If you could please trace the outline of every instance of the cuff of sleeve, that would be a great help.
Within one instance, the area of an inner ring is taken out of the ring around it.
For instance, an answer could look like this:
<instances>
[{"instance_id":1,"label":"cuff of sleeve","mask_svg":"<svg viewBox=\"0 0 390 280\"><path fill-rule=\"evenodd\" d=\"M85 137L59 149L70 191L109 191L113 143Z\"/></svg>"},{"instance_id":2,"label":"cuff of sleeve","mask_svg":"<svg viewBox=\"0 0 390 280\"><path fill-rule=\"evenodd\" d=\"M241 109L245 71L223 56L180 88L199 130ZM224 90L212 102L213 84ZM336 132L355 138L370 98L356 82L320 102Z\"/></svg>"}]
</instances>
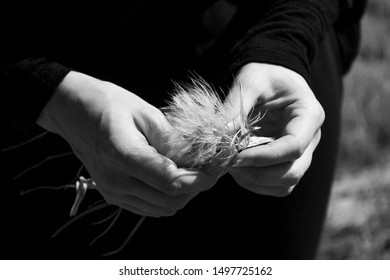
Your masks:
<instances>
[{"instance_id":1,"label":"cuff of sleeve","mask_svg":"<svg viewBox=\"0 0 390 280\"><path fill-rule=\"evenodd\" d=\"M1 72L1 83L5 88L5 101L2 105L1 121L2 125L8 125L21 132L27 134L34 128L36 120L42 110L60 83L71 69L44 58L29 58L3 68Z\"/></svg>"},{"instance_id":2,"label":"cuff of sleeve","mask_svg":"<svg viewBox=\"0 0 390 280\"><path fill-rule=\"evenodd\" d=\"M309 66L307 61L302 56L302 51L295 47L290 43L286 43L282 41L277 41L266 39L257 39L254 43L250 43L239 46L232 52L232 63L230 69L231 72L235 74L246 64L253 62L273 64L285 67L296 72L302 76L303 76L307 82L309 78Z\"/></svg>"}]
</instances>

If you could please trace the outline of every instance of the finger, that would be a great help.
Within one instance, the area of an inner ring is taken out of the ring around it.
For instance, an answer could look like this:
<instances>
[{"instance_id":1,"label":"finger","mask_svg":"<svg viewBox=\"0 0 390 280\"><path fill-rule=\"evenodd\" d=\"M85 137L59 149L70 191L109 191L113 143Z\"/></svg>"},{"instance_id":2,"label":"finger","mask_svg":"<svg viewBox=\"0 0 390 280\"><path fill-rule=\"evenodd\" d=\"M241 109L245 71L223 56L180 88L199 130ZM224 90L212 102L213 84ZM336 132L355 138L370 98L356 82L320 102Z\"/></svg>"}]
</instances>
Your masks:
<instances>
[{"instance_id":1,"label":"finger","mask_svg":"<svg viewBox=\"0 0 390 280\"><path fill-rule=\"evenodd\" d=\"M99 191L106 201L107 203L118 206L126 210L139 215L144 216L150 216L154 217L169 216L173 215L178 209L170 209L167 207L155 205L154 204L140 198L132 195L126 194L129 190L135 189L134 179L132 185L120 183L118 180L114 181L110 181L111 183L110 187L104 187L104 180L98 179L98 183L96 185ZM143 187L146 190L154 190L149 186L144 186L140 184L139 186ZM181 204L176 204L172 206L183 205ZM161 204L167 204L166 202ZM144 191L141 193L145 193Z\"/></svg>"},{"instance_id":2,"label":"finger","mask_svg":"<svg viewBox=\"0 0 390 280\"><path fill-rule=\"evenodd\" d=\"M110 187L103 187L103 183L100 183L105 181L100 179L96 186L101 194L103 196L107 203L118 206L124 209L139 215L146 216L160 217L163 216L170 216L174 214L177 210L159 206L132 195L126 194L126 190L130 190L134 188L134 183L129 186L128 183L125 188L123 184L119 183L117 179L114 184L110 185ZM146 189L151 189L149 185Z\"/></svg>"},{"instance_id":3,"label":"finger","mask_svg":"<svg viewBox=\"0 0 390 280\"><path fill-rule=\"evenodd\" d=\"M276 165L265 167L247 167L229 168L229 173L236 177L245 179L245 181L253 183L254 185L271 186L278 186L285 187L295 185L298 183L301 178L300 171L294 171L291 169L296 168L293 163L284 163Z\"/></svg>"},{"instance_id":4,"label":"finger","mask_svg":"<svg viewBox=\"0 0 390 280\"><path fill-rule=\"evenodd\" d=\"M193 160L189 155L192 146L185 140L183 136L176 131L168 121L162 112L154 107L152 107L148 110L144 109L135 120L139 129L146 138L148 144L156 149L158 153L171 159L180 166L187 167L191 167L195 164Z\"/></svg>"},{"instance_id":5,"label":"finger","mask_svg":"<svg viewBox=\"0 0 390 280\"><path fill-rule=\"evenodd\" d=\"M313 151L319 142L320 136L320 129L318 129L314 136L312 136L309 143L301 142L302 138L295 135L287 135L277 139L276 140L265 145L258 146L247 149L238 154L232 163L232 166L237 167L252 166L261 167L274 165L295 160L301 157L311 144L309 151Z\"/></svg>"},{"instance_id":6,"label":"finger","mask_svg":"<svg viewBox=\"0 0 390 280\"><path fill-rule=\"evenodd\" d=\"M128 176L124 176L122 170L112 170L111 172L103 174L105 176L94 176L95 180L97 183L97 187L102 194L106 197L115 198L113 197L133 196L148 202L154 205L166 208L176 210L182 209L191 199L195 197L198 193L181 194L174 196L168 195L154 188L134 177Z\"/></svg>"},{"instance_id":7,"label":"finger","mask_svg":"<svg viewBox=\"0 0 390 280\"><path fill-rule=\"evenodd\" d=\"M262 167L274 165L286 162L295 160L301 156L301 149L302 151L301 143L298 142L298 139L290 135L279 138L265 145L256 146L245 150L239 153L236 157L232 163L232 167L240 167L251 166Z\"/></svg>"},{"instance_id":8,"label":"finger","mask_svg":"<svg viewBox=\"0 0 390 280\"><path fill-rule=\"evenodd\" d=\"M143 134L128 122L124 121L117 125L117 130L115 134L119 136L114 139L115 143L113 154L115 159L112 163L119 167L122 171L131 176L135 177L150 186L168 195L177 195L187 193L197 193L209 189L217 180L207 175L199 169L192 169L178 168L173 161L157 152L155 148L149 145Z\"/></svg>"},{"instance_id":9,"label":"finger","mask_svg":"<svg viewBox=\"0 0 390 280\"><path fill-rule=\"evenodd\" d=\"M288 195L293 191L294 187L294 186L287 187L281 186L265 186L253 184L253 183L246 180L245 178L241 177L234 177L234 178L239 185L244 188L248 190L257 194L276 197L284 197Z\"/></svg>"},{"instance_id":10,"label":"finger","mask_svg":"<svg viewBox=\"0 0 390 280\"><path fill-rule=\"evenodd\" d=\"M164 193L153 188L136 178L130 178L130 185L124 189L124 194L136 197L148 202L152 204L157 206L174 210L179 210L183 208L191 199L195 197L198 193L192 193L180 194L175 196L171 196Z\"/></svg>"},{"instance_id":11,"label":"finger","mask_svg":"<svg viewBox=\"0 0 390 280\"><path fill-rule=\"evenodd\" d=\"M209 189L217 180L211 180L205 173L198 169L192 169L178 168L174 162L158 153L152 146L143 145L138 148L139 152L135 154L133 153L129 155L125 158L125 166L131 167L131 175L157 190L169 195L177 195L189 193L197 193Z\"/></svg>"},{"instance_id":12,"label":"finger","mask_svg":"<svg viewBox=\"0 0 390 280\"><path fill-rule=\"evenodd\" d=\"M122 208L127 209L138 209L139 212L143 212L145 215L150 216L157 217L166 216L170 216L174 215L177 211L177 210L170 209L163 207L157 206L150 203L134 196L127 195L125 196L116 196L112 198L107 198L107 202L111 204L116 205Z\"/></svg>"},{"instance_id":13,"label":"finger","mask_svg":"<svg viewBox=\"0 0 390 280\"><path fill-rule=\"evenodd\" d=\"M254 186L275 186L288 187L297 185L311 164L313 151L314 151L320 140L321 132L319 131L314 138L312 142L304 153L302 157L295 161L266 167L229 167L229 171L235 178L239 178L248 183L250 183Z\"/></svg>"}]
</instances>

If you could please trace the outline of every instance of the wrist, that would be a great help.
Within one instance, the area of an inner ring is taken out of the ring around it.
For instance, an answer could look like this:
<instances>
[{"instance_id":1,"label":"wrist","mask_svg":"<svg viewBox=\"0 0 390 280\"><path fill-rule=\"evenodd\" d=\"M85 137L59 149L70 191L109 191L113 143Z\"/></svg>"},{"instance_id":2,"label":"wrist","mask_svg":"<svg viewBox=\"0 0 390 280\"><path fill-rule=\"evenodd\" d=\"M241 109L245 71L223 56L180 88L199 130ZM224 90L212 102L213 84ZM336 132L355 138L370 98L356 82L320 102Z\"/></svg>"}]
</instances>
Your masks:
<instances>
[{"instance_id":1,"label":"wrist","mask_svg":"<svg viewBox=\"0 0 390 280\"><path fill-rule=\"evenodd\" d=\"M238 73L235 84L242 87L244 96L252 95L259 96L259 89L265 98L268 94L279 92L283 89L302 88L307 88L309 87L303 76L292 70L283 66L264 63L256 63L252 62L243 66Z\"/></svg>"},{"instance_id":2,"label":"wrist","mask_svg":"<svg viewBox=\"0 0 390 280\"><path fill-rule=\"evenodd\" d=\"M91 91L92 88L98 89L102 87L98 84L105 83L92 77L75 71L70 71L59 85L41 112L36 122L40 126L49 131L64 136L69 128L71 128L76 122L77 124L86 116L80 116L88 103L96 97L95 91Z\"/></svg>"}]
</instances>

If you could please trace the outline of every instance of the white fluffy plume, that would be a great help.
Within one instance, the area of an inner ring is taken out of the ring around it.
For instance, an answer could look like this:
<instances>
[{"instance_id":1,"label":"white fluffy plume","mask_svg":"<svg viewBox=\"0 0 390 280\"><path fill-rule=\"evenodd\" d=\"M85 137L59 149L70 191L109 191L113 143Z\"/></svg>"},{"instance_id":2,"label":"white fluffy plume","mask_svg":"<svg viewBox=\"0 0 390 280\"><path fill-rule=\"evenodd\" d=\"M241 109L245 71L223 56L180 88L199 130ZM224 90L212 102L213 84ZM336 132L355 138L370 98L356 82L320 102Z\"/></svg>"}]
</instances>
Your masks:
<instances>
[{"instance_id":1,"label":"white fluffy plume","mask_svg":"<svg viewBox=\"0 0 390 280\"><path fill-rule=\"evenodd\" d=\"M216 91L202 78L197 77L191 79L191 83L187 84L181 84L175 83L175 89L172 95L172 100L168 102L168 106L162 109L168 121L175 129L175 134L172 138L179 142L178 149L171 151L168 157L175 159L184 157L189 164L193 166L201 166L210 171L216 171L222 174L225 168L238 152L248 147L250 143L251 133L259 128L254 125L261 120L260 114L248 121L245 113L242 108L242 100L236 105L223 103ZM269 141L262 141L262 143L268 142L272 139L268 137Z\"/></svg>"}]
</instances>

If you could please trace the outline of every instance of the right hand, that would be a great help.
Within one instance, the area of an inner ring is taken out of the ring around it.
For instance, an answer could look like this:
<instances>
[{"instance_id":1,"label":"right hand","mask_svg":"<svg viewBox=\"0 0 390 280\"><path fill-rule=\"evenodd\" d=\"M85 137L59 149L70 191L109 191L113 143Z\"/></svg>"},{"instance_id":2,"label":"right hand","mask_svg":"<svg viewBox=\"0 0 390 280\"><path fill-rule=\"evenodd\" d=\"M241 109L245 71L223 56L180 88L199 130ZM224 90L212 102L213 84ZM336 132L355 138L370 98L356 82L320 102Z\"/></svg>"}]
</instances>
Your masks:
<instances>
[{"instance_id":1,"label":"right hand","mask_svg":"<svg viewBox=\"0 0 390 280\"><path fill-rule=\"evenodd\" d=\"M281 66L263 63L249 63L241 69L227 98L227 102L231 104L239 104L242 95L244 111L248 114L253 108L262 112L267 112L263 120L259 121L261 128L260 132L265 136L274 136L276 140L267 144L246 149L238 154L228 170L240 186L258 194L282 197L290 194L308 169L312 161L313 154L321 138L321 128L325 117L324 110L307 83L303 77L292 70Z\"/></svg>"},{"instance_id":2,"label":"right hand","mask_svg":"<svg viewBox=\"0 0 390 280\"><path fill-rule=\"evenodd\" d=\"M173 215L199 193L212 187L217 181L216 177L205 173L199 169L178 168L176 164L165 156L174 149L177 142L172 137L172 128L161 111L146 102L134 94L114 84L95 79L89 76L75 72L70 72L61 83L58 88L41 113L37 123L44 128L63 137L70 145L77 157L81 160L95 182L98 190L107 202L140 215L157 217Z\"/></svg>"}]
</instances>

